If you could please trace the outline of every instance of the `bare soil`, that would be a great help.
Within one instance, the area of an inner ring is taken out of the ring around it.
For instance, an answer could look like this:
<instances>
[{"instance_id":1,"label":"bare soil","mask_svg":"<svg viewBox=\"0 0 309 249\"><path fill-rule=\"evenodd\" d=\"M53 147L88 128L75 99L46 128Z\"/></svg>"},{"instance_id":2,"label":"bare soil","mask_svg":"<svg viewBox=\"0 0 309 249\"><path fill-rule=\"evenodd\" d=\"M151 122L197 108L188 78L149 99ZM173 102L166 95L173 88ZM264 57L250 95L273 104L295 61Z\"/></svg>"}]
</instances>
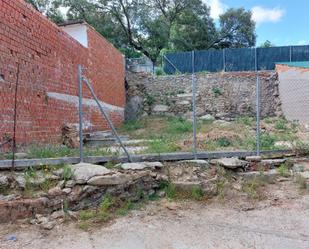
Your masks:
<instances>
[{"instance_id":1,"label":"bare soil","mask_svg":"<svg viewBox=\"0 0 309 249\"><path fill-rule=\"evenodd\" d=\"M1 226L0 237L0 249L7 249L102 249L106 248L111 249L185 249L224 248L291 248L295 249L302 248L309 248L309 190L299 191L296 184L290 180L268 185L265 191L265 198L259 201L247 198L241 191L238 195L227 196L209 201L198 202L186 201L172 202L165 199L150 203L141 210L133 211L126 217L119 218L108 224L90 227L88 231L81 230L75 222L60 224L50 231L46 231L34 226L18 224ZM8 240L9 235L16 235L17 242Z\"/></svg>"}]
</instances>

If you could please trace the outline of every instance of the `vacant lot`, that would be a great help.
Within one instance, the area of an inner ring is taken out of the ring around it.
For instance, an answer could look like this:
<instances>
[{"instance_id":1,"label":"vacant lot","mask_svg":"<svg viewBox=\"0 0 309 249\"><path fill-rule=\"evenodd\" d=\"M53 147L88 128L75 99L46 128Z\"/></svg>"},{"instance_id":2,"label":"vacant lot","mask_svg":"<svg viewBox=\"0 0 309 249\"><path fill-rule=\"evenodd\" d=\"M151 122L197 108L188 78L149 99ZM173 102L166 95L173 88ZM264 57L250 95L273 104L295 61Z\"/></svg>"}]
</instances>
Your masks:
<instances>
[{"instance_id":1,"label":"vacant lot","mask_svg":"<svg viewBox=\"0 0 309 249\"><path fill-rule=\"evenodd\" d=\"M181 151L192 152L193 137L192 132L192 122L178 117L152 116L133 122L128 122L118 129L120 134L129 136L129 140L124 141L130 153L134 154L153 153L164 153ZM212 119L206 120L198 120L197 141L198 150L205 151L224 151L247 150L256 150L256 125L254 117L240 117L233 121L216 120ZM290 122L281 118L267 118L261 121L261 150L285 149L289 149L309 143L309 135L308 128L303 127L296 122ZM35 144L26 148L19 148L18 152L26 152L25 158L49 158L71 156L79 156L79 149L71 149L63 145L39 145ZM109 144L105 145L99 143L93 147L85 146L85 156L93 156L116 155L124 153L118 144L113 145ZM0 153L0 159L8 159L12 157L11 153Z\"/></svg>"},{"instance_id":2,"label":"vacant lot","mask_svg":"<svg viewBox=\"0 0 309 249\"><path fill-rule=\"evenodd\" d=\"M269 185L269 189L265 190L266 198L261 201L244 199L242 195L236 196L227 196L223 199L219 197L211 202L192 202L182 201L177 203L164 200L152 202L142 209L137 211L132 211L128 216L120 218L109 224L94 226L87 231L80 230L75 223L62 224L47 232L34 226L24 225L16 225L2 226L0 233L0 249L15 249L19 248L28 249L121 249L167 249L171 248L175 249L234 248L295 248L309 248L309 198L308 191L300 192L297 186L291 180L273 185ZM7 241L8 235L17 235L17 242Z\"/></svg>"}]
</instances>

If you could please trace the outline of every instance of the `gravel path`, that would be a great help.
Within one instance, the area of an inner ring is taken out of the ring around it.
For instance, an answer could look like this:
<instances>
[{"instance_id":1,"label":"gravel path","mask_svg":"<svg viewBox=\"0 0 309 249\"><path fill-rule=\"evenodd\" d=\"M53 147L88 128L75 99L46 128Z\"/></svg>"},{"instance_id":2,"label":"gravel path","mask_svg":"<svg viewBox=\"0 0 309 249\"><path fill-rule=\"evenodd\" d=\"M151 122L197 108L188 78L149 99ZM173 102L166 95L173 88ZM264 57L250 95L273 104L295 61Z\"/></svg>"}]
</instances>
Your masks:
<instances>
[{"instance_id":1,"label":"gravel path","mask_svg":"<svg viewBox=\"0 0 309 249\"><path fill-rule=\"evenodd\" d=\"M211 204L199 203L180 203L174 211L167 208L169 204L163 201L150 204L143 210L132 212L129 216L117 219L114 223L101 227L93 227L90 232L81 231L75 223L59 225L51 231L44 231L34 226L4 226L0 233L0 249L15 249L19 248L28 249L156 249L186 249L225 248L268 248L309 249L309 194L299 198L279 201L277 205L261 205L250 211L244 211L240 208L236 208L231 205L223 205L217 202ZM15 242L6 240L7 234L14 234L19 239Z\"/></svg>"}]
</instances>

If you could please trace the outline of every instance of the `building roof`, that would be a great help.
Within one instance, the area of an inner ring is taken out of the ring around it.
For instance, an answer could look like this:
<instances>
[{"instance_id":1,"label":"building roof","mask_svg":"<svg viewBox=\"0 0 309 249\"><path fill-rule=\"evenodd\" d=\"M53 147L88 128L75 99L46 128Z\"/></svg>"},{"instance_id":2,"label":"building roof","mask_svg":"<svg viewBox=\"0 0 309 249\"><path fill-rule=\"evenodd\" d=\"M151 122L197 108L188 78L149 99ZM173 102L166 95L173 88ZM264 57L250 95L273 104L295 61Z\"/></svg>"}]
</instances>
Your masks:
<instances>
[{"instance_id":1,"label":"building roof","mask_svg":"<svg viewBox=\"0 0 309 249\"><path fill-rule=\"evenodd\" d=\"M83 20L70 20L66 21L57 25L60 27L66 26L70 25L81 24L87 23Z\"/></svg>"}]
</instances>

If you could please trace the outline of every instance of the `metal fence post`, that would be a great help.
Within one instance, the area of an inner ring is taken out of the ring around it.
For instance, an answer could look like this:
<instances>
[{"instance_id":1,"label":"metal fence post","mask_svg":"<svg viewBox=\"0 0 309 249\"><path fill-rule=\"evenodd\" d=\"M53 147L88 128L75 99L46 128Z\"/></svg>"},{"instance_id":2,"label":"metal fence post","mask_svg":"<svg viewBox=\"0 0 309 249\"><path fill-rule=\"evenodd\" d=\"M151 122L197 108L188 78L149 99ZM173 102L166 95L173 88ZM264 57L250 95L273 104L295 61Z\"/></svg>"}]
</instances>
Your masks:
<instances>
[{"instance_id":1,"label":"metal fence post","mask_svg":"<svg viewBox=\"0 0 309 249\"><path fill-rule=\"evenodd\" d=\"M255 50L255 62L256 80L256 153L258 157L260 154L260 84L258 68L257 49L256 47Z\"/></svg>"},{"instance_id":2,"label":"metal fence post","mask_svg":"<svg viewBox=\"0 0 309 249\"><path fill-rule=\"evenodd\" d=\"M223 71L226 72L226 52L224 48L223 51Z\"/></svg>"},{"instance_id":3,"label":"metal fence post","mask_svg":"<svg viewBox=\"0 0 309 249\"><path fill-rule=\"evenodd\" d=\"M192 51L192 88L192 96L193 114L193 145L194 159L197 159L197 142L196 135L197 131L196 116L196 87L195 70L195 53L196 52Z\"/></svg>"},{"instance_id":4,"label":"metal fence post","mask_svg":"<svg viewBox=\"0 0 309 249\"><path fill-rule=\"evenodd\" d=\"M80 65L78 65L78 77L79 101L79 136L80 144L79 148L80 162L82 162L84 161L83 146L83 118L82 101L82 66Z\"/></svg>"},{"instance_id":5,"label":"metal fence post","mask_svg":"<svg viewBox=\"0 0 309 249\"><path fill-rule=\"evenodd\" d=\"M291 45L289 49L290 49L289 53L290 51L290 62L292 62L292 47Z\"/></svg>"},{"instance_id":6,"label":"metal fence post","mask_svg":"<svg viewBox=\"0 0 309 249\"><path fill-rule=\"evenodd\" d=\"M122 142L113 124L108 115L105 111L102 105L96 95L94 91L87 78L83 77L82 76L82 81L84 82L91 93L94 99L98 106L100 111L107 122L112 131L118 142L124 151L127 157L129 162L132 162L132 159L128 151Z\"/></svg>"}]
</instances>

